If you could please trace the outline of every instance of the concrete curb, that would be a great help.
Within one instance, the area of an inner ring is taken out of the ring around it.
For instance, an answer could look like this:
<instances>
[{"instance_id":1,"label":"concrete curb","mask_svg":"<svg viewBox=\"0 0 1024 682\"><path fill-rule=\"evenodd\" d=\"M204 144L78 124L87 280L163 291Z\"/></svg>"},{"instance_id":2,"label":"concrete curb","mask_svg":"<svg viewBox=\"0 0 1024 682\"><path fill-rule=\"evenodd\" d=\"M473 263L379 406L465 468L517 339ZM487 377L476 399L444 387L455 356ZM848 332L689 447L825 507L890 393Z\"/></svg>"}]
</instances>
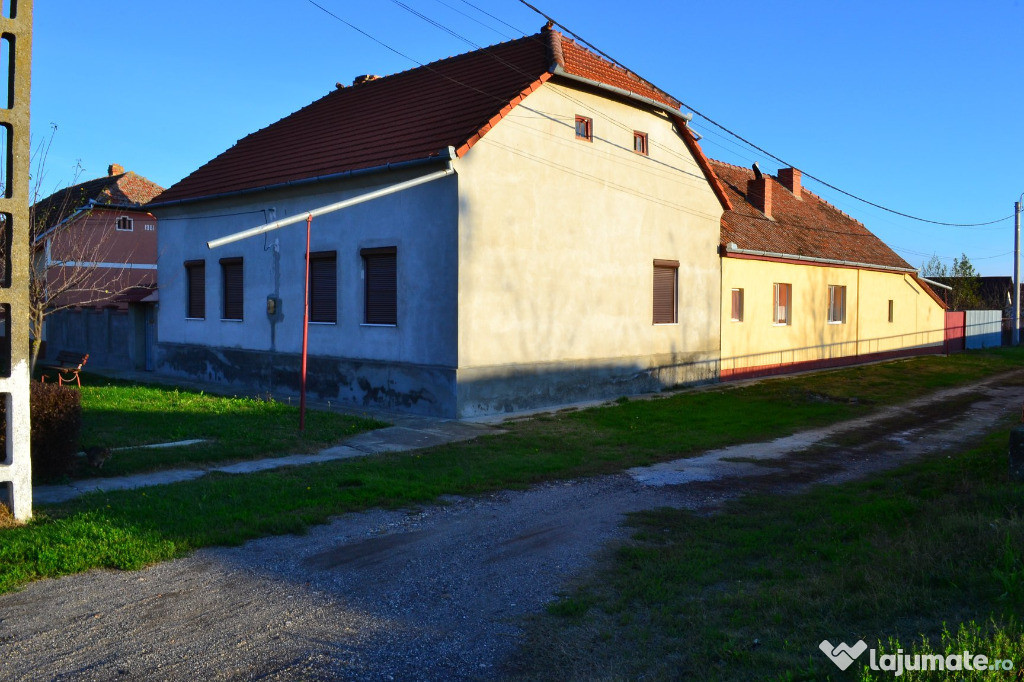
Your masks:
<instances>
[{"instance_id":1,"label":"concrete curb","mask_svg":"<svg viewBox=\"0 0 1024 682\"><path fill-rule=\"evenodd\" d=\"M167 470L119 477L85 479L62 485L37 486L32 490L35 504L55 504L65 502L91 492L105 492L135 489L198 479L211 472L231 474L246 474L293 466L301 466L384 453L404 452L448 443L468 440L484 435L502 433L499 429L480 424L468 424L448 420L417 418L413 420L403 420L405 425L388 427L356 435L339 444L312 454L299 454L245 461L203 468Z\"/></svg>"}]
</instances>

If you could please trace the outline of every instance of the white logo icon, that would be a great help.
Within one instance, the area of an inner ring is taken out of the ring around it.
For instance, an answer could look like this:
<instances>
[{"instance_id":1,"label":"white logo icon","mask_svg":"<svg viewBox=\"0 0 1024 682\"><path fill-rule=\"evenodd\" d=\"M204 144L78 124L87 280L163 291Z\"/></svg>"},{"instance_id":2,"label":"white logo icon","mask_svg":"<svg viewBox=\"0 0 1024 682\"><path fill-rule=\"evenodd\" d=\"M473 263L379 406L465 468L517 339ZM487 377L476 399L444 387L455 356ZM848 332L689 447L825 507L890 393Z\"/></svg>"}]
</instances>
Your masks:
<instances>
[{"instance_id":1,"label":"white logo icon","mask_svg":"<svg viewBox=\"0 0 1024 682\"><path fill-rule=\"evenodd\" d=\"M828 640L823 640L819 646L820 650L828 656L835 665L844 671L868 648L865 642L861 640L851 647L844 642L840 642L835 648Z\"/></svg>"}]
</instances>

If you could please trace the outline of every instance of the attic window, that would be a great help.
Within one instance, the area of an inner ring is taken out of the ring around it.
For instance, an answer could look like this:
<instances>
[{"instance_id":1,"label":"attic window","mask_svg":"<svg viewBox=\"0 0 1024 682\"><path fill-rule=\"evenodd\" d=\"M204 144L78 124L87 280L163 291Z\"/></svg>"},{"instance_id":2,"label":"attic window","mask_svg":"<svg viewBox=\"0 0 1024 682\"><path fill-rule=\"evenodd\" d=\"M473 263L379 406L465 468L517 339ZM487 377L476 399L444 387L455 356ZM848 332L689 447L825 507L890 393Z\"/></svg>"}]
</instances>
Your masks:
<instances>
[{"instance_id":1,"label":"attic window","mask_svg":"<svg viewBox=\"0 0 1024 682\"><path fill-rule=\"evenodd\" d=\"M575 138L588 141L593 141L592 119L584 116L577 115L575 118Z\"/></svg>"},{"instance_id":2,"label":"attic window","mask_svg":"<svg viewBox=\"0 0 1024 682\"><path fill-rule=\"evenodd\" d=\"M116 231L133 231L133 218L125 216L117 217L116 224Z\"/></svg>"},{"instance_id":3,"label":"attic window","mask_svg":"<svg viewBox=\"0 0 1024 682\"><path fill-rule=\"evenodd\" d=\"M647 133L636 131L634 131L634 152L645 156L649 156L648 145L648 137Z\"/></svg>"}]
</instances>

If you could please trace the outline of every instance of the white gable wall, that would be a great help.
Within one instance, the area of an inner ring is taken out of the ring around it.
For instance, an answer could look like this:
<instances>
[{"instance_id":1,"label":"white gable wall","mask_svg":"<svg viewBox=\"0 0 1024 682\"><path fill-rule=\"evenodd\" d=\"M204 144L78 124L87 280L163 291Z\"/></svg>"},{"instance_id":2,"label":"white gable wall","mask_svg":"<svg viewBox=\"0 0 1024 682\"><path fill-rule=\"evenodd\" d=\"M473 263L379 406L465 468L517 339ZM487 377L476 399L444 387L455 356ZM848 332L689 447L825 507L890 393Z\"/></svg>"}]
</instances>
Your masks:
<instances>
[{"instance_id":1,"label":"white gable wall","mask_svg":"<svg viewBox=\"0 0 1024 682\"><path fill-rule=\"evenodd\" d=\"M643 390L716 377L720 343L720 264L717 252L722 207L668 116L550 81L510 112L455 165L459 173L459 359L460 413L469 414L547 403L569 402L588 395ZM653 259L679 260L679 324L657 325L652 323ZM575 115L593 118L593 143L575 139ZM633 152L633 130L648 133L650 154L647 158ZM504 400L503 393L532 395L524 401Z\"/></svg>"}]
</instances>

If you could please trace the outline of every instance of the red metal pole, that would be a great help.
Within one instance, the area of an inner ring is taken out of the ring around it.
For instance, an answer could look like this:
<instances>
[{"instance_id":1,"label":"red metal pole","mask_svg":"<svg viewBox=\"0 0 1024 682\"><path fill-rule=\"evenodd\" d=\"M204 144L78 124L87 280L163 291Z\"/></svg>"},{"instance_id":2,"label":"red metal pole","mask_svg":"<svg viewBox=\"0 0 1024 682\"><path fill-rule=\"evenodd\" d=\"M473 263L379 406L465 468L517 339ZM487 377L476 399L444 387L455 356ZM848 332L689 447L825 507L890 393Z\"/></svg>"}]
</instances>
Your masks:
<instances>
[{"instance_id":1,"label":"red metal pole","mask_svg":"<svg viewBox=\"0 0 1024 682\"><path fill-rule=\"evenodd\" d=\"M310 239L312 215L307 216L306 237L305 266L302 343L301 366L300 395L300 415L299 426L300 432L304 432L305 428L306 389L307 371L308 334L309 312L309 293Z\"/></svg>"}]
</instances>

